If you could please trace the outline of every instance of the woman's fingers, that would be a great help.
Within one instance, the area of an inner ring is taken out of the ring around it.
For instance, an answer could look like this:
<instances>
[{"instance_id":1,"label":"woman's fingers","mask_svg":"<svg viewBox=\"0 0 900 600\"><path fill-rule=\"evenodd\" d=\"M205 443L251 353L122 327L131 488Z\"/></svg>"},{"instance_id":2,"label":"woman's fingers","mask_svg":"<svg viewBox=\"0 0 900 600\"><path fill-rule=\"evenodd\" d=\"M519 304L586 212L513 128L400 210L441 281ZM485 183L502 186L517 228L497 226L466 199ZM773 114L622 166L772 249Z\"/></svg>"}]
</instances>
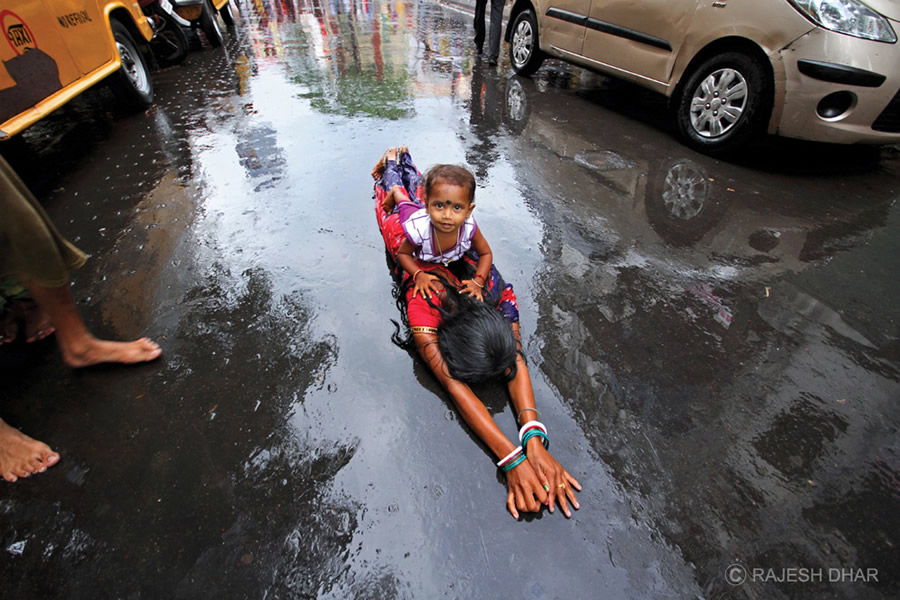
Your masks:
<instances>
[{"instance_id":1,"label":"woman's fingers","mask_svg":"<svg viewBox=\"0 0 900 600\"><path fill-rule=\"evenodd\" d=\"M516 508L525 511L529 510L525 502L524 494L522 494L521 490L517 488L515 491L515 502ZM515 514L516 518L518 518L518 510Z\"/></svg>"},{"instance_id":2,"label":"woman's fingers","mask_svg":"<svg viewBox=\"0 0 900 600\"><path fill-rule=\"evenodd\" d=\"M567 496L569 493L569 489L567 485L561 482L558 486L558 494L557 496L560 507L567 518L571 518L571 512L569 508L567 500Z\"/></svg>"},{"instance_id":3,"label":"woman's fingers","mask_svg":"<svg viewBox=\"0 0 900 600\"><path fill-rule=\"evenodd\" d=\"M575 487L578 491L579 491L583 490L579 482L572 476L566 471L564 471L564 475L568 481L568 483Z\"/></svg>"},{"instance_id":4,"label":"woman's fingers","mask_svg":"<svg viewBox=\"0 0 900 600\"><path fill-rule=\"evenodd\" d=\"M566 491L568 498L572 505L576 509L580 509L580 506L577 500L574 489L567 485Z\"/></svg>"},{"instance_id":5,"label":"woman's fingers","mask_svg":"<svg viewBox=\"0 0 900 600\"><path fill-rule=\"evenodd\" d=\"M516 509L516 505L514 492L511 489L508 494L507 505L508 509L514 518L518 520L519 514Z\"/></svg>"}]
</instances>

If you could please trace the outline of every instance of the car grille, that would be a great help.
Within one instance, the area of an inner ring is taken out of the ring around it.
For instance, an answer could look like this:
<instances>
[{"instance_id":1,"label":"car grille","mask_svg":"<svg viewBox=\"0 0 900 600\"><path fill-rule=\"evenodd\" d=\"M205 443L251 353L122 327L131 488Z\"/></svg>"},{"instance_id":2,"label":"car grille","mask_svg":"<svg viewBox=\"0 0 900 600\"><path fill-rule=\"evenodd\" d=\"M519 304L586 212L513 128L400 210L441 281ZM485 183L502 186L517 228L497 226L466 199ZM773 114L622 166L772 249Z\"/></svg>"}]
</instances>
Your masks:
<instances>
[{"instance_id":1,"label":"car grille","mask_svg":"<svg viewBox=\"0 0 900 600\"><path fill-rule=\"evenodd\" d=\"M873 123L872 128L877 131L888 132L900 132L900 91L898 91L889 104Z\"/></svg>"}]
</instances>

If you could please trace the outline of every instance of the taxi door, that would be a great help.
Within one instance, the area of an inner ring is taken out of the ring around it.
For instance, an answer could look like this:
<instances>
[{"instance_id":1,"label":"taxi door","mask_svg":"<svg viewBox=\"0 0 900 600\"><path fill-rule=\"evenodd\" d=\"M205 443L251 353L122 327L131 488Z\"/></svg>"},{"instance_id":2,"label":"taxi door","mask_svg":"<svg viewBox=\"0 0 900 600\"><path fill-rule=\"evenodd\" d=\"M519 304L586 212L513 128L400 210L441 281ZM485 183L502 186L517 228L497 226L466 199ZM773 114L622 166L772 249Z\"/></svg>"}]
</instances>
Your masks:
<instances>
[{"instance_id":1,"label":"taxi door","mask_svg":"<svg viewBox=\"0 0 900 600\"><path fill-rule=\"evenodd\" d=\"M666 85L696 9L698 0L592 0L584 45L584 56L611 67L623 77L658 83L654 87L660 92Z\"/></svg>"},{"instance_id":2,"label":"taxi door","mask_svg":"<svg viewBox=\"0 0 900 600\"><path fill-rule=\"evenodd\" d=\"M546 49L554 48L575 54L581 54L585 33L584 25L590 9L591 0L551 0L538 3L538 10L543 10L544 14L539 17L541 30L539 32L542 46Z\"/></svg>"},{"instance_id":3,"label":"taxi door","mask_svg":"<svg viewBox=\"0 0 900 600\"><path fill-rule=\"evenodd\" d=\"M81 73L88 74L111 61L116 57L103 10L105 4L104 0L43 0L48 10Z\"/></svg>"},{"instance_id":4,"label":"taxi door","mask_svg":"<svg viewBox=\"0 0 900 600\"><path fill-rule=\"evenodd\" d=\"M2 34L0 41L0 124L29 109L48 96L81 77L81 72L69 51L60 33L56 22L42 0L18 0L13 3L5 3L0 9L0 30Z\"/></svg>"}]
</instances>

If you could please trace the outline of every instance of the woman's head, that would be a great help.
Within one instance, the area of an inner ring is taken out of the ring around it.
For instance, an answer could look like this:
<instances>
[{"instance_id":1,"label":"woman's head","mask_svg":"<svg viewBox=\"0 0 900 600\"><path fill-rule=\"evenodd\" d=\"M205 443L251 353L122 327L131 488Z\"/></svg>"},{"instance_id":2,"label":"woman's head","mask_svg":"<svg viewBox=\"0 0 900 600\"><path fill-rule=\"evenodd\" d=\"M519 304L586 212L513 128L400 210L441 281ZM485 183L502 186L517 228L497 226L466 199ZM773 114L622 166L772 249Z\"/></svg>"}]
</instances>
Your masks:
<instances>
[{"instance_id":1,"label":"woman's head","mask_svg":"<svg viewBox=\"0 0 900 600\"><path fill-rule=\"evenodd\" d=\"M438 346L450 373L454 378L467 383L475 383L501 377L512 379L516 372L517 344L509 323L496 309L485 303L451 292L448 297L448 305L457 309L449 311L441 310L443 322L438 331Z\"/></svg>"}]
</instances>

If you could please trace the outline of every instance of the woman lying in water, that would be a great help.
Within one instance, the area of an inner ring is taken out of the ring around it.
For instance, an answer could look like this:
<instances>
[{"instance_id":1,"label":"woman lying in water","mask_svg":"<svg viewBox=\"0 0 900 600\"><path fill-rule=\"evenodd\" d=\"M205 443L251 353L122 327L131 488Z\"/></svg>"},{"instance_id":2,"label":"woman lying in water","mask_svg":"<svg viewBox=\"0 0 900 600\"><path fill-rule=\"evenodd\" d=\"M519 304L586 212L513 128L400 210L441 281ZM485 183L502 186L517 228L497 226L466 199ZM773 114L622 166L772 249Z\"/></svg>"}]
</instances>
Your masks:
<instances>
[{"instance_id":1,"label":"woman lying in water","mask_svg":"<svg viewBox=\"0 0 900 600\"><path fill-rule=\"evenodd\" d=\"M459 254L454 246L443 247L439 258L454 255L454 261L435 260L428 239L454 237L459 244L464 236L449 231L451 222L458 220L463 228L463 219L434 216L451 209L466 214L469 239L481 237L470 214L474 204L474 178L462 168L437 165L423 179L405 148L399 150L389 149L373 170L377 219L387 250L395 262L394 274L401 284L398 302L417 350L453 400L463 419L497 458L508 484L507 506L514 519L522 512L538 512L544 504L553 513L557 502L565 515L571 517L570 505L580 508L574 492L582 487L549 452L548 430L539 420L530 378L521 350L517 304L511 285L505 283L491 264L489 271L473 247ZM505 378L520 427L518 445L504 435L468 384L499 377Z\"/></svg>"}]
</instances>

